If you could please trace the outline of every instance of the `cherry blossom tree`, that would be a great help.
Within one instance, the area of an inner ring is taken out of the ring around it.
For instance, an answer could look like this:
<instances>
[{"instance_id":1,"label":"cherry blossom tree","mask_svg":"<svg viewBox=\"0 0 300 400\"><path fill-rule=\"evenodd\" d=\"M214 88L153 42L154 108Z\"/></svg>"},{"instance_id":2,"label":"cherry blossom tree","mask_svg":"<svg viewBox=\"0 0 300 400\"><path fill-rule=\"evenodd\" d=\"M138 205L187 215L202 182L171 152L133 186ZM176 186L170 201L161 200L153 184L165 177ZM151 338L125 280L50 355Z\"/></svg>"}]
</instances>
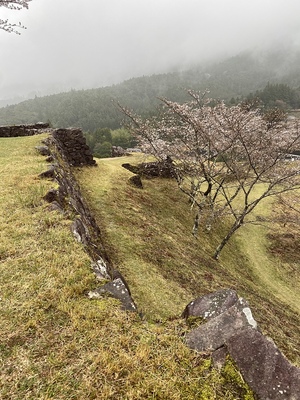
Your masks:
<instances>
[{"instance_id":1,"label":"cherry blossom tree","mask_svg":"<svg viewBox=\"0 0 300 400\"><path fill-rule=\"evenodd\" d=\"M183 104L162 99L163 107L160 115L151 119L143 119L124 107L120 107L131 122L130 127L144 152L151 154L161 161L172 159L174 171L179 187L188 197L192 208L196 210L193 232L195 236L200 228L210 231L220 219L227 215L230 222L229 229L214 253L214 258L218 259L221 251L236 231L246 223L254 223L256 218L251 218L252 213L259 203L268 197L275 196L300 188L300 161L287 160L287 156L300 147L300 132L297 121L275 120L271 124L262 116L258 110L240 105L229 107L223 102L214 102L202 95L190 91L191 101Z\"/></svg>"},{"instance_id":2,"label":"cherry blossom tree","mask_svg":"<svg viewBox=\"0 0 300 400\"><path fill-rule=\"evenodd\" d=\"M10 1L6 0L0 0L0 7L4 7L8 9L15 10L20 10L25 8L28 9L30 0L14 0ZM19 22L18 24L14 24L9 22L8 19L1 19L0 17L0 29L7 31L5 32L20 34L17 29L27 29Z\"/></svg>"}]
</instances>

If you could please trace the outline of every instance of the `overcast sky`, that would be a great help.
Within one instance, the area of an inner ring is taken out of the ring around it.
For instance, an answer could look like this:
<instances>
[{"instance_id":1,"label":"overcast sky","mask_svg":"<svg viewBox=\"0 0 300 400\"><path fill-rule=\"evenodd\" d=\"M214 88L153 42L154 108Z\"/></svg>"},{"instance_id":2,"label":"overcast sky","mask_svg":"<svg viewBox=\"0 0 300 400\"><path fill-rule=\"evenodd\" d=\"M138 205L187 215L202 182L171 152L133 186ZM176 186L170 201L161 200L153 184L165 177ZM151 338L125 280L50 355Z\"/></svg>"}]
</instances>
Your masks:
<instances>
[{"instance_id":1,"label":"overcast sky","mask_svg":"<svg viewBox=\"0 0 300 400\"><path fill-rule=\"evenodd\" d=\"M300 0L31 0L29 10L9 11L0 6L0 19L8 17L11 22L22 22L28 29L21 31L21 36L0 31L0 100L16 96L41 95L73 89L97 87L114 83L133 77L188 67L191 63L200 63L214 57L224 57L234 55L244 50L280 46L284 44L300 47Z\"/></svg>"}]
</instances>

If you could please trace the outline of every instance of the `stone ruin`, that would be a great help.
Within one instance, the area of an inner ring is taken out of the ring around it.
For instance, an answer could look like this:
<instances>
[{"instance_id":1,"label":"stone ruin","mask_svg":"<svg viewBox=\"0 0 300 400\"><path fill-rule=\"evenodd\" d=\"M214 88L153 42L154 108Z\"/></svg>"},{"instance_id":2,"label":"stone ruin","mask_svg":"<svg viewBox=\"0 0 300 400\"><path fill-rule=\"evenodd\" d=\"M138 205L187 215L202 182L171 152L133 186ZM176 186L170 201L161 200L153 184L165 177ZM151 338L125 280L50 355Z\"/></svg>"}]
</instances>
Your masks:
<instances>
[{"instance_id":1,"label":"stone ruin","mask_svg":"<svg viewBox=\"0 0 300 400\"><path fill-rule=\"evenodd\" d=\"M70 128L68 129L57 129L52 132L52 139L59 150L60 154L63 156L70 166L81 166L88 165L92 166L97 164L93 157L92 153L89 147L86 143L86 140L81 129L75 128Z\"/></svg>"},{"instance_id":2,"label":"stone ruin","mask_svg":"<svg viewBox=\"0 0 300 400\"><path fill-rule=\"evenodd\" d=\"M175 173L173 165L171 158L168 158L164 161L158 161L141 163L136 166L129 163L122 163L122 167L142 177L150 179L158 177L165 178L175 178Z\"/></svg>"},{"instance_id":3,"label":"stone ruin","mask_svg":"<svg viewBox=\"0 0 300 400\"><path fill-rule=\"evenodd\" d=\"M59 129L53 129L49 127L49 123L39 122L35 124L27 124L7 126L0 126L0 137L8 137L31 136L46 132L51 132L51 136L50 140L54 141L62 157L72 166L96 165L96 161L95 161L81 129L77 128ZM37 150L43 155L51 157L50 152L46 145L50 144L45 142L46 146L37 146Z\"/></svg>"},{"instance_id":4,"label":"stone ruin","mask_svg":"<svg viewBox=\"0 0 300 400\"><path fill-rule=\"evenodd\" d=\"M0 126L0 137L13 137L26 136L30 136L41 133L44 129L45 130L49 129L49 123L37 122L39 123L33 124L26 124L7 126Z\"/></svg>"},{"instance_id":5,"label":"stone ruin","mask_svg":"<svg viewBox=\"0 0 300 400\"><path fill-rule=\"evenodd\" d=\"M94 166L96 163L88 147L80 129L71 128L69 129L57 129L51 132L50 137L44 141L44 145L35 147L40 154L46 156L48 160L52 163L46 171L40 174L41 178L51 179L57 182L59 186L58 189L52 189L44 196L44 200L50 203L49 210L55 210L71 215L75 212L76 216L70 228L76 240L81 243L90 257L92 268L97 279L102 282L109 281L98 288L88 293L88 297L92 299L101 297L105 295L110 295L120 300L123 309L130 311L137 311L137 308L131 296L130 290L126 281L119 271L112 266L103 244L101 232L92 214L81 193L81 191L72 171L72 167L85 166Z\"/></svg>"},{"instance_id":6,"label":"stone ruin","mask_svg":"<svg viewBox=\"0 0 300 400\"><path fill-rule=\"evenodd\" d=\"M71 170L72 167L91 166L97 165L95 161L81 129L77 128L59 129L51 129L48 123L44 123L40 122L35 124L4 126L0 127L0 137L7 137L30 136L45 132L49 132L49 138L43 141L43 145L36 146L36 150L42 155L46 157L46 161L51 163L48 169L40 174L40 178L49 179L55 181L59 185L58 189L52 189L44 195L44 200L49 203L49 210L55 210L59 212L65 213L70 216L76 214L77 216L70 227L73 234L76 239L83 244L92 261L91 265L97 279L101 281L106 280L110 281L94 291L89 293L89 298L96 298L105 294L111 295L120 300L124 309L137 312L137 308L133 300L127 283L119 271L113 268L109 260L102 242L101 232L86 203L82 196L80 188Z\"/></svg>"},{"instance_id":7,"label":"stone ruin","mask_svg":"<svg viewBox=\"0 0 300 400\"><path fill-rule=\"evenodd\" d=\"M133 165L129 163L123 163L122 166L124 168L135 174L129 178L129 183L134 186L140 189L143 189L143 184L141 178L151 179L159 177L160 178L175 178L176 175L172 160L168 157L166 160L162 161L147 162L141 163L137 165Z\"/></svg>"}]
</instances>

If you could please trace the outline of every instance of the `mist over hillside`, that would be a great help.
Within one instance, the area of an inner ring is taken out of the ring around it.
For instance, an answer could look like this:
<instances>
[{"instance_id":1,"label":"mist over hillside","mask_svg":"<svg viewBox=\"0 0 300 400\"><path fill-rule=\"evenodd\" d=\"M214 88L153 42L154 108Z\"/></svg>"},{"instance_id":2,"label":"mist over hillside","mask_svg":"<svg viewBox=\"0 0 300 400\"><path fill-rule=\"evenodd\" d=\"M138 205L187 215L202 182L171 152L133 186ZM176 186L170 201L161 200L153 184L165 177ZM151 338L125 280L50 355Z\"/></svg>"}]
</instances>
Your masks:
<instances>
[{"instance_id":1,"label":"mist over hillside","mask_svg":"<svg viewBox=\"0 0 300 400\"><path fill-rule=\"evenodd\" d=\"M187 88L199 91L209 90L209 97L218 98L228 101L233 98L244 98L248 95L262 89L269 83L283 83L298 91L300 84L300 52L296 53L286 50L245 52L218 62L194 66L192 69L129 79L119 84L95 89L81 90L73 90L49 96L39 97L0 109L0 125L30 123L41 121L48 121L55 127L77 126L86 131L106 127L113 129L119 128L122 123L123 116L113 104L112 99L126 106L145 116L154 114L160 102L158 98L163 97L180 102L188 99Z\"/></svg>"}]
</instances>

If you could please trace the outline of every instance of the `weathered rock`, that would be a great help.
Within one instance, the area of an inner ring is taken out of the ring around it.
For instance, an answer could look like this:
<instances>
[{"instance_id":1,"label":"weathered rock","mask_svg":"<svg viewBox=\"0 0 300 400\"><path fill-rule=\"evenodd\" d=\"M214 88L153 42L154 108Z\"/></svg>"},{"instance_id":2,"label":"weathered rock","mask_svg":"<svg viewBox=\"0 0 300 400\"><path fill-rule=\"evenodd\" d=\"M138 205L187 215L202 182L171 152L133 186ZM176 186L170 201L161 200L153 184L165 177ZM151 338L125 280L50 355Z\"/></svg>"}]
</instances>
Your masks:
<instances>
[{"instance_id":1,"label":"weathered rock","mask_svg":"<svg viewBox=\"0 0 300 400\"><path fill-rule=\"evenodd\" d=\"M300 400L300 369L292 366L275 345L258 331L249 327L241 331L227 339L227 347L230 354L249 386L261 400Z\"/></svg>"},{"instance_id":2,"label":"weathered rock","mask_svg":"<svg viewBox=\"0 0 300 400\"><path fill-rule=\"evenodd\" d=\"M231 356L246 381L259 400L300 400L300 369L290 364L273 342L265 337L258 329L247 302L241 298L237 299L235 291L228 289L201 297L190 303L184 311L183 317L198 316L208 320L207 322L187 334L186 342L189 347L200 352L212 351L212 359L215 367L219 369L224 365L227 352Z\"/></svg>"},{"instance_id":3,"label":"weathered rock","mask_svg":"<svg viewBox=\"0 0 300 400\"><path fill-rule=\"evenodd\" d=\"M257 326L256 321L253 319L251 311L246 301L240 298L233 306L217 316L209 320L205 324L201 325L187 334L186 339L187 345L191 348L198 351L213 351L224 345L231 336L235 335L238 330L242 330L248 327L256 328Z\"/></svg>"},{"instance_id":4,"label":"weathered rock","mask_svg":"<svg viewBox=\"0 0 300 400\"><path fill-rule=\"evenodd\" d=\"M153 178L157 177L168 178L173 178L175 175L174 171L174 167L171 159L167 157L167 160L163 161L158 161L138 164L137 166L132 165L128 163L122 164L122 167L134 173L147 178Z\"/></svg>"},{"instance_id":5,"label":"weathered rock","mask_svg":"<svg viewBox=\"0 0 300 400\"><path fill-rule=\"evenodd\" d=\"M55 166L53 165L51 165L48 170L45 171L40 174L39 175L40 178L47 178L54 179L55 177Z\"/></svg>"},{"instance_id":6,"label":"weathered rock","mask_svg":"<svg viewBox=\"0 0 300 400\"><path fill-rule=\"evenodd\" d=\"M234 290L230 289L224 289L213 293L208 294L198 298L187 305L182 315L183 318L187 318L190 316L195 316L200 317L204 319L209 319L215 317L219 315L235 304L238 300L238 295Z\"/></svg>"},{"instance_id":7,"label":"weathered rock","mask_svg":"<svg viewBox=\"0 0 300 400\"><path fill-rule=\"evenodd\" d=\"M124 168L135 174L139 174L140 170L139 166L135 166L130 164L131 163L123 163L122 166Z\"/></svg>"},{"instance_id":8,"label":"weathered rock","mask_svg":"<svg viewBox=\"0 0 300 400\"><path fill-rule=\"evenodd\" d=\"M87 228L83 222L80 218L76 218L72 223L70 227L71 231L78 242L82 243L86 246L89 242L89 233Z\"/></svg>"},{"instance_id":9,"label":"weathered rock","mask_svg":"<svg viewBox=\"0 0 300 400\"><path fill-rule=\"evenodd\" d=\"M43 156L50 156L50 151L48 147L49 146L36 146L35 149Z\"/></svg>"},{"instance_id":10,"label":"weathered rock","mask_svg":"<svg viewBox=\"0 0 300 400\"><path fill-rule=\"evenodd\" d=\"M62 213L63 214L64 214L64 210L62 206L58 202L54 200L53 203L52 201L48 208L49 211L58 211Z\"/></svg>"},{"instance_id":11,"label":"weathered rock","mask_svg":"<svg viewBox=\"0 0 300 400\"><path fill-rule=\"evenodd\" d=\"M46 162L50 162L49 163L54 161L54 159L52 155L48 156L45 160Z\"/></svg>"},{"instance_id":12,"label":"weathered rock","mask_svg":"<svg viewBox=\"0 0 300 400\"><path fill-rule=\"evenodd\" d=\"M126 153L126 151L120 146L112 146L111 151L111 156L114 157L120 157L125 155Z\"/></svg>"},{"instance_id":13,"label":"weathered rock","mask_svg":"<svg viewBox=\"0 0 300 400\"><path fill-rule=\"evenodd\" d=\"M129 181L131 185L140 189L143 189L143 184L139 175L133 175L133 176L129 178Z\"/></svg>"},{"instance_id":14,"label":"weathered rock","mask_svg":"<svg viewBox=\"0 0 300 400\"><path fill-rule=\"evenodd\" d=\"M225 365L226 361L227 353L228 355L227 348L224 346L222 346L214 351L211 356L212 358L213 366L219 370L221 370L224 365Z\"/></svg>"},{"instance_id":15,"label":"weathered rock","mask_svg":"<svg viewBox=\"0 0 300 400\"><path fill-rule=\"evenodd\" d=\"M147 177L158 177L171 178L175 175L174 174L172 163L162 162L152 162L148 163L143 163L139 165L141 170L141 174Z\"/></svg>"},{"instance_id":16,"label":"weathered rock","mask_svg":"<svg viewBox=\"0 0 300 400\"><path fill-rule=\"evenodd\" d=\"M133 300L127 287L121 278L117 278L112 281L97 289L88 293L90 299L100 298L108 294L117 299L121 301L123 309L130 311L137 311L137 308Z\"/></svg>"},{"instance_id":17,"label":"weathered rock","mask_svg":"<svg viewBox=\"0 0 300 400\"><path fill-rule=\"evenodd\" d=\"M43 197L44 200L50 203L54 202L52 201L57 201L58 199L58 190L56 189L50 189Z\"/></svg>"},{"instance_id":18,"label":"weathered rock","mask_svg":"<svg viewBox=\"0 0 300 400\"><path fill-rule=\"evenodd\" d=\"M105 261L102 259L98 259L97 261L92 263L91 266L96 277L100 280L110 279L110 276L108 272L108 268Z\"/></svg>"}]
</instances>

